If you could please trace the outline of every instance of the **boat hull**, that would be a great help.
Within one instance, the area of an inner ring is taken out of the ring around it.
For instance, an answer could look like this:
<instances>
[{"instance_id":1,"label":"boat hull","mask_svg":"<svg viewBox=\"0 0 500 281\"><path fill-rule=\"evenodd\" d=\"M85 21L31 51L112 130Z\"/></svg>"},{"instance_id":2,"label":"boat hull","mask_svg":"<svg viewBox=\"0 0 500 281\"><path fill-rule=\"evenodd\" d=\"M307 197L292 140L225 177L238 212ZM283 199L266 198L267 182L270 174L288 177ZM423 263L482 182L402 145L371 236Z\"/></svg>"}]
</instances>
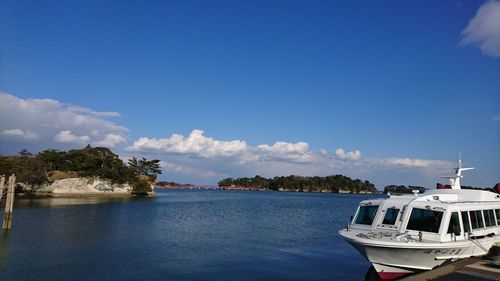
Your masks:
<instances>
[{"instance_id":1,"label":"boat hull","mask_svg":"<svg viewBox=\"0 0 500 281\"><path fill-rule=\"evenodd\" d=\"M372 263L373 266L378 275L381 280L391 280L403 277L407 275L416 273L416 271L395 267L374 263Z\"/></svg>"},{"instance_id":2,"label":"boat hull","mask_svg":"<svg viewBox=\"0 0 500 281\"><path fill-rule=\"evenodd\" d=\"M412 243L400 242L380 242L369 239L360 238L344 230L339 233L363 256L372 263L380 278L384 280L399 278L403 276L425 270L430 270L441 265L447 261L475 256L481 256L486 254L496 241L500 240L500 236L496 235L475 241L467 240L454 242L436 243L422 243L416 242Z\"/></svg>"}]
</instances>

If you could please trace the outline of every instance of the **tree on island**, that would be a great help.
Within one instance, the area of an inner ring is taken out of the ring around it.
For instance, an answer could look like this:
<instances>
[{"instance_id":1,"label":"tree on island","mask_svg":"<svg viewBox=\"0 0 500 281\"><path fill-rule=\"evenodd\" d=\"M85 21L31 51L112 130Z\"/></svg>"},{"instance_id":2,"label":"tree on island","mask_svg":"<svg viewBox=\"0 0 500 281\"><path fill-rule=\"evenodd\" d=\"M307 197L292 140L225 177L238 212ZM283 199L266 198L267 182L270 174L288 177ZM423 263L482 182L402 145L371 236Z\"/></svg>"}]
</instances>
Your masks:
<instances>
[{"instance_id":1,"label":"tree on island","mask_svg":"<svg viewBox=\"0 0 500 281\"><path fill-rule=\"evenodd\" d=\"M159 165L160 160L148 160L145 158L138 159L134 157L128 161L128 166L135 171L137 175L140 175L150 177L152 176L157 177L155 176L162 173L162 172L160 168L160 163Z\"/></svg>"},{"instance_id":2,"label":"tree on island","mask_svg":"<svg viewBox=\"0 0 500 281\"><path fill-rule=\"evenodd\" d=\"M139 179L139 181L136 185L136 189L142 192L151 192L150 182L155 182L158 174L162 173L159 162L161 160L148 160L145 158L138 159L134 157L128 161L128 166L134 173Z\"/></svg>"},{"instance_id":3,"label":"tree on island","mask_svg":"<svg viewBox=\"0 0 500 281\"><path fill-rule=\"evenodd\" d=\"M24 157L28 157L32 156L32 153L27 150L28 149L23 148L19 153L20 155Z\"/></svg>"}]
</instances>

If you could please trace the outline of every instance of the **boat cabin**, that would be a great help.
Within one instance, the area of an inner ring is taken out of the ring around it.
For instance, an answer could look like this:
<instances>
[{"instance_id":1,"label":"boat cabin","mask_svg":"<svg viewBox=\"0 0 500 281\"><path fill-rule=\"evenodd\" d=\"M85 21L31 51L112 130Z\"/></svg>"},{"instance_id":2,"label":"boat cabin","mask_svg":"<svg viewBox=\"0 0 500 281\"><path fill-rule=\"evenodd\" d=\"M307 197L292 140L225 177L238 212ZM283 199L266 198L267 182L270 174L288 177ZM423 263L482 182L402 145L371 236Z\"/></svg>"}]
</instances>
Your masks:
<instances>
[{"instance_id":1,"label":"boat cabin","mask_svg":"<svg viewBox=\"0 0 500 281\"><path fill-rule=\"evenodd\" d=\"M416 240L423 241L455 241L485 237L491 235L500 234L500 194L487 191L452 189L440 190L430 190L422 194L394 196L384 199L365 200L360 203L355 214L349 226L350 230L365 232L380 233L385 235L394 234L404 234Z\"/></svg>"}]
</instances>

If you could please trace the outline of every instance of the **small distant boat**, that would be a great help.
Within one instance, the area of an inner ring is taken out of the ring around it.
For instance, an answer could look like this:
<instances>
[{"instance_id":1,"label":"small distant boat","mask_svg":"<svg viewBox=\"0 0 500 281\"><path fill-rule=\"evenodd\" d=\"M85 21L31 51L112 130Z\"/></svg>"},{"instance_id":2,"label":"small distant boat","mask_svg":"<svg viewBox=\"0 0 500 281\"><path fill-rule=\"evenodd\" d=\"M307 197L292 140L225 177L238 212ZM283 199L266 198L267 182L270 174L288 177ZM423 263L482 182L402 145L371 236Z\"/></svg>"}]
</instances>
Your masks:
<instances>
[{"instance_id":1,"label":"small distant boat","mask_svg":"<svg viewBox=\"0 0 500 281\"><path fill-rule=\"evenodd\" d=\"M430 270L441 265L447 261L485 255L494 244L500 242L500 187L496 186L495 192L480 190L469 190L461 189L460 180L463 176L462 172L474 168L462 168L460 159L454 176L449 176L450 184L448 189L428 190L421 194L415 191L413 195L390 196L386 199L367 200L360 202L355 215L345 229L340 230L339 234L372 264L381 279L388 280L425 270Z\"/></svg>"}]
</instances>

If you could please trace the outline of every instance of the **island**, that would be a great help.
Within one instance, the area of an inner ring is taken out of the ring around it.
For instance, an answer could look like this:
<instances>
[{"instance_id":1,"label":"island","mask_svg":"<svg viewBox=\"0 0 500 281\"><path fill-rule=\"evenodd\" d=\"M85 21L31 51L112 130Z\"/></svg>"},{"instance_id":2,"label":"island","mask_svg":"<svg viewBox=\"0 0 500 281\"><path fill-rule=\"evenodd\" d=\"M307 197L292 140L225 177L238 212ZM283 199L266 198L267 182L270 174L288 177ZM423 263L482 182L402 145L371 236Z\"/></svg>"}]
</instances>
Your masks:
<instances>
[{"instance_id":1,"label":"island","mask_svg":"<svg viewBox=\"0 0 500 281\"><path fill-rule=\"evenodd\" d=\"M384 187L384 189L383 193L386 194L412 194L414 190L418 190L419 193L424 193L427 189L427 188L420 186L416 186L408 185L410 186L400 185L389 185Z\"/></svg>"},{"instance_id":2,"label":"island","mask_svg":"<svg viewBox=\"0 0 500 281\"><path fill-rule=\"evenodd\" d=\"M334 175L321 177L317 176L308 177L292 175L288 176L282 176L271 178L265 178L258 175L252 178L245 177L241 178L227 178L218 182L218 185L224 189L230 190L233 189L240 190L244 189L255 190L269 190L280 191L303 192L321 192L344 193L358 193L369 194L378 192L374 184L366 180L356 179L352 179L343 175Z\"/></svg>"},{"instance_id":3,"label":"island","mask_svg":"<svg viewBox=\"0 0 500 281\"><path fill-rule=\"evenodd\" d=\"M126 164L108 148L102 147L91 147L89 144L86 148L63 151L48 149L34 155L24 149L16 156L0 156L0 175L16 174L16 194L30 196L76 197L87 196L153 196L154 185L158 174L161 174L159 160L148 160L144 158L130 158Z\"/></svg>"},{"instance_id":4,"label":"island","mask_svg":"<svg viewBox=\"0 0 500 281\"><path fill-rule=\"evenodd\" d=\"M159 181L158 183L157 181L155 188L162 189L178 189L195 187L195 185L191 184L185 184L179 183L172 181Z\"/></svg>"}]
</instances>

